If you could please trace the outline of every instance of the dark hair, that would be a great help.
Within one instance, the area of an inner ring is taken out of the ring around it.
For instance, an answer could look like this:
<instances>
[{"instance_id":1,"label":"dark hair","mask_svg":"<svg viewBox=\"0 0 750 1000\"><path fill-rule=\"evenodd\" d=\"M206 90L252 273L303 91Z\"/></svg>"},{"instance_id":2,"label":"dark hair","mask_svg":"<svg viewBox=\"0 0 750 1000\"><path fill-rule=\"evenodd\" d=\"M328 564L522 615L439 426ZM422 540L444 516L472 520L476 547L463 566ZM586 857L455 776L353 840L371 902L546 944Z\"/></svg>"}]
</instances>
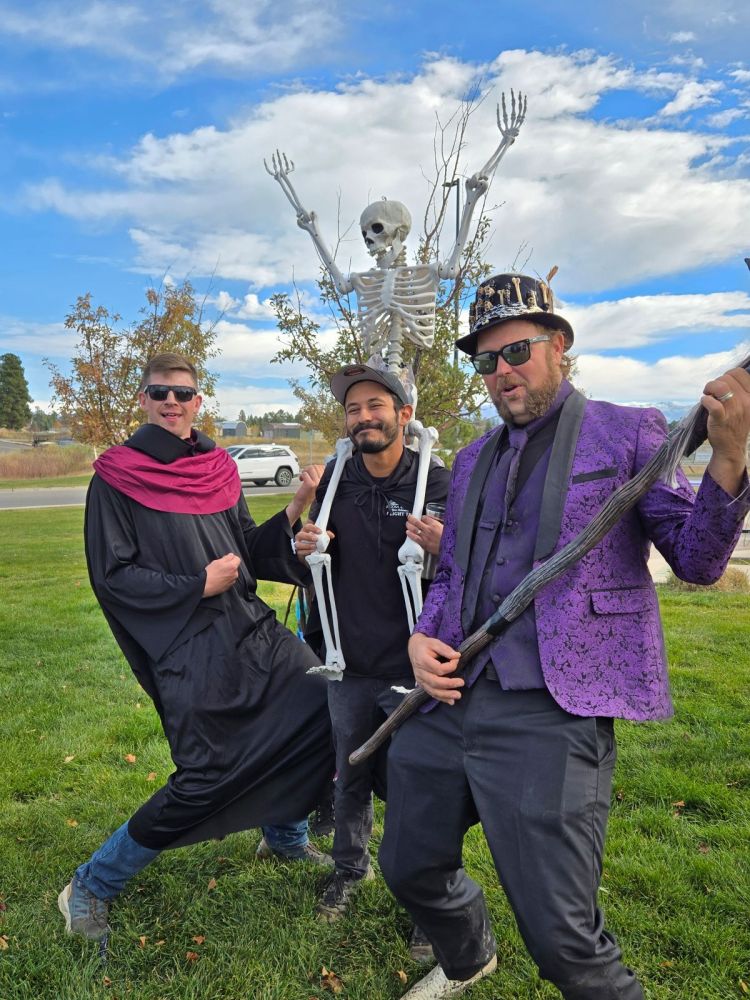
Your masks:
<instances>
[{"instance_id":1,"label":"dark hair","mask_svg":"<svg viewBox=\"0 0 750 1000\"><path fill-rule=\"evenodd\" d=\"M191 377L197 389L198 386L197 371L194 364L185 356L174 352L166 352L153 356L147 363L143 373L139 389L141 393L151 381L154 372L182 371L187 372Z\"/></svg>"}]
</instances>

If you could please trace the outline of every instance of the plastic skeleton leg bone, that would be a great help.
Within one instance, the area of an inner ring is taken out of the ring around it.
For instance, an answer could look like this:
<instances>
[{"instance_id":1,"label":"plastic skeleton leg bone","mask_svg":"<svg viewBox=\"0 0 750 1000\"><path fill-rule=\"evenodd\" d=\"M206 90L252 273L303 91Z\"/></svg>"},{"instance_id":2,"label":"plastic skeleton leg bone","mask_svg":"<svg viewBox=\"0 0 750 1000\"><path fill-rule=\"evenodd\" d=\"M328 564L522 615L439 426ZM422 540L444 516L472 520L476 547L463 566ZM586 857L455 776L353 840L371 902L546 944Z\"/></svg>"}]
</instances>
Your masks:
<instances>
[{"instance_id":1,"label":"plastic skeleton leg bone","mask_svg":"<svg viewBox=\"0 0 750 1000\"><path fill-rule=\"evenodd\" d=\"M341 680L346 666L341 648L337 614L331 576L331 556L326 552L330 539L326 530L333 502L345 463L351 457L353 446L350 438L341 438L336 443L336 461L316 523L321 530L316 543L317 551L305 558L310 568L324 635L326 650L326 664L308 669L309 674L321 674L329 680Z\"/></svg>"},{"instance_id":2,"label":"plastic skeleton leg bone","mask_svg":"<svg viewBox=\"0 0 750 1000\"><path fill-rule=\"evenodd\" d=\"M398 569L404 597L409 625L409 631L413 632L416 621L422 609L422 599L421 580L424 558L424 549L408 537L399 550L398 555L401 564ZM425 428L419 421L411 420L407 427L407 433L417 437L419 441L419 463L415 496L412 515L419 518L423 512L431 452L438 439L437 431L432 427Z\"/></svg>"}]
</instances>

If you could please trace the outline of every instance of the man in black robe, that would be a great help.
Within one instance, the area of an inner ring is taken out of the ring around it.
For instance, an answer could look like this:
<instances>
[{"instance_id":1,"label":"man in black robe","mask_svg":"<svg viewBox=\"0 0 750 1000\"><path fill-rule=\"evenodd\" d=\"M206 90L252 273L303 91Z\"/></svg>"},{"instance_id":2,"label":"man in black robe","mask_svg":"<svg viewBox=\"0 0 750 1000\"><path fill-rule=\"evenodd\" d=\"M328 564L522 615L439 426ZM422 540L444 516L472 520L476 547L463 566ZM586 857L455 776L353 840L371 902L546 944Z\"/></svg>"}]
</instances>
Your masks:
<instances>
[{"instance_id":1,"label":"man in black robe","mask_svg":"<svg viewBox=\"0 0 750 1000\"><path fill-rule=\"evenodd\" d=\"M256 525L247 510L236 466L226 452L191 426L202 401L193 364L178 354L163 354L151 359L144 373L139 400L148 420L123 446L112 447L97 460L86 503L85 540L90 582L117 642L160 715L176 769L162 787L80 867L57 899L68 930L96 938L106 935L109 901L162 851L252 827L301 829L306 849L289 853L318 861L325 858L307 844L306 828L302 821L324 792L334 770L325 681L305 673L317 660L309 648L278 623L274 612L255 595L257 578L303 584L310 579L292 551L293 532L319 481L319 469L304 470L301 485L289 505L262 525Z\"/></svg>"}]
</instances>

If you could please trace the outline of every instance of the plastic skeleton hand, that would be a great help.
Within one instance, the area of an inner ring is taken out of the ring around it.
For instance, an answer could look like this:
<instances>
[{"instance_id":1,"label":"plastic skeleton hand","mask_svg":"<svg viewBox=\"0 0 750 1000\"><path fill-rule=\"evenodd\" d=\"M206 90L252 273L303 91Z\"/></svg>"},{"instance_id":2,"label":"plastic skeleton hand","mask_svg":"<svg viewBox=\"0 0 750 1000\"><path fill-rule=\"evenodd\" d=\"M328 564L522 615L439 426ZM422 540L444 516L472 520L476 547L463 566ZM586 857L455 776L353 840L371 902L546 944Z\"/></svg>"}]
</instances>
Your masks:
<instances>
[{"instance_id":1,"label":"plastic skeleton hand","mask_svg":"<svg viewBox=\"0 0 750 1000\"><path fill-rule=\"evenodd\" d=\"M308 212L302 204L288 176L294 171L294 163L283 153L278 150L271 157L272 166L270 167L264 158L264 168L277 182L295 211L298 226L309 233L324 265L331 275L339 292L344 295L352 291L353 286L350 280L344 276L336 264L332 254L320 235L317 224L317 216L315 212Z\"/></svg>"},{"instance_id":2,"label":"plastic skeleton hand","mask_svg":"<svg viewBox=\"0 0 750 1000\"><path fill-rule=\"evenodd\" d=\"M473 213L478 201L488 190L492 177L506 152L515 141L526 118L527 99L520 91L517 96L511 89L511 110L508 116L506 97L503 92L496 113L497 123L502 136L502 141L485 165L465 182L467 195L459 227L456 243L447 261L439 265L440 278L456 278L460 258L468 239Z\"/></svg>"}]
</instances>

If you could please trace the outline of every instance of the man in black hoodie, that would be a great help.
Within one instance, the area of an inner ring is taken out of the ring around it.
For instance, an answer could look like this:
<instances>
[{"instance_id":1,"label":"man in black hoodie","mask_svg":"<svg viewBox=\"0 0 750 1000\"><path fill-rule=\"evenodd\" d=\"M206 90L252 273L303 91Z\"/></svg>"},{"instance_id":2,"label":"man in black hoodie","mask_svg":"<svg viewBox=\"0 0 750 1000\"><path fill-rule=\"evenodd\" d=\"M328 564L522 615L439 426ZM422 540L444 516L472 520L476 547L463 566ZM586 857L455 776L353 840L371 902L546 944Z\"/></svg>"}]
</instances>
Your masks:
<instances>
[{"instance_id":1,"label":"man in black hoodie","mask_svg":"<svg viewBox=\"0 0 750 1000\"><path fill-rule=\"evenodd\" d=\"M322 920L333 921L342 915L358 882L372 877L368 844L372 826L372 791L385 798L385 746L366 763L352 768L347 756L370 736L401 699L392 687L415 685L406 649L409 635L405 604L398 572L398 551L408 535L432 555L438 555L443 523L432 517L412 517L419 456L404 446L404 430L414 414L406 390L396 375L354 364L339 371L331 380L331 392L344 407L346 430L356 449L345 465L329 518L333 589L337 606L341 649L346 666L342 680L329 682L328 697L336 747L337 771L335 794L334 872L325 886L316 911ZM298 556L302 561L314 551L319 530L314 524L334 466L331 461L323 474L308 521L294 539ZM445 502L450 473L433 459L428 472L426 502ZM319 611L314 604L305 638L314 646L321 641Z\"/></svg>"}]
</instances>

